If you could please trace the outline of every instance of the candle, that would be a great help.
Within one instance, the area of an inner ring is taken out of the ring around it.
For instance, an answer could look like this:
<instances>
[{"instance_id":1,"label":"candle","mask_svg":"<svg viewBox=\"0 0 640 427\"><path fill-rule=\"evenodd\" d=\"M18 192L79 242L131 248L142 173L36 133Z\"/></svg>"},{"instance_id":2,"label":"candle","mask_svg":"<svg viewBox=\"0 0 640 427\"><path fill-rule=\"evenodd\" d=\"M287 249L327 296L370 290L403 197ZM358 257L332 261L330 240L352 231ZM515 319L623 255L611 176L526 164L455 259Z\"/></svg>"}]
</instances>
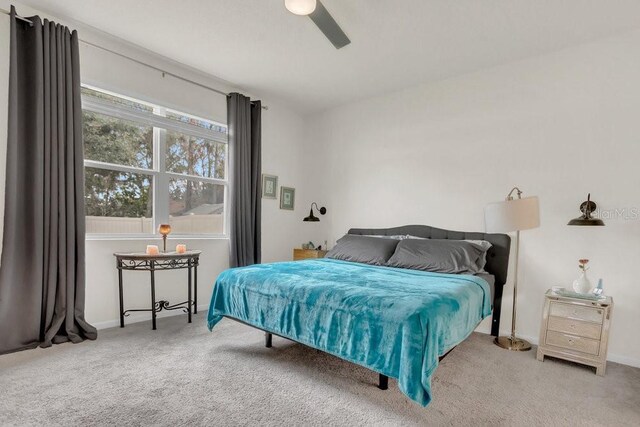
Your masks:
<instances>
[{"instance_id":1,"label":"candle","mask_svg":"<svg viewBox=\"0 0 640 427\"><path fill-rule=\"evenodd\" d=\"M171 227L170 224L161 224L158 229L158 232L162 235L163 241L163 252L167 252L167 245L166 247L168 233L169 235L171 231Z\"/></svg>"},{"instance_id":2,"label":"candle","mask_svg":"<svg viewBox=\"0 0 640 427\"><path fill-rule=\"evenodd\" d=\"M184 244L177 244L176 248L176 252L180 254L182 254L186 253L186 245Z\"/></svg>"},{"instance_id":3,"label":"candle","mask_svg":"<svg viewBox=\"0 0 640 427\"><path fill-rule=\"evenodd\" d=\"M146 254L149 255L157 255L159 254L159 250L157 245L147 245L146 250Z\"/></svg>"}]
</instances>

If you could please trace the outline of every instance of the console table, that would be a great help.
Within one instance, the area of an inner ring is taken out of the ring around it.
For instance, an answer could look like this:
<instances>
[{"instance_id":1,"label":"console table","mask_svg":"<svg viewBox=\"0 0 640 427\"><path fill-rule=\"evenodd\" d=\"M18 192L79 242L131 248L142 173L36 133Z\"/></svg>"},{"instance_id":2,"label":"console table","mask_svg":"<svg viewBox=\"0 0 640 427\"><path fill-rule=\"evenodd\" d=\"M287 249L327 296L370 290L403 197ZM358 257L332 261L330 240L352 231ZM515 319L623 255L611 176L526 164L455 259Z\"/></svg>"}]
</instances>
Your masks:
<instances>
[{"instance_id":1,"label":"console table","mask_svg":"<svg viewBox=\"0 0 640 427\"><path fill-rule=\"evenodd\" d=\"M124 317L133 312L152 311L152 329L156 331L156 314L163 310L174 310L181 309L188 314L188 322L192 323L191 312L191 307L194 306L194 314L197 314L197 268L199 264L199 257L202 251L188 251L184 253L171 252L149 255L145 253L114 253L116 260L116 266L118 270L120 317L120 327L124 328ZM134 309L124 310L123 285L123 270L140 271L150 271L151 309ZM172 305L166 300L156 301L155 290L155 271L176 270L178 269L188 269L188 279L187 283L188 293L187 301ZM194 291L192 300L192 269L193 271L193 279Z\"/></svg>"}]
</instances>

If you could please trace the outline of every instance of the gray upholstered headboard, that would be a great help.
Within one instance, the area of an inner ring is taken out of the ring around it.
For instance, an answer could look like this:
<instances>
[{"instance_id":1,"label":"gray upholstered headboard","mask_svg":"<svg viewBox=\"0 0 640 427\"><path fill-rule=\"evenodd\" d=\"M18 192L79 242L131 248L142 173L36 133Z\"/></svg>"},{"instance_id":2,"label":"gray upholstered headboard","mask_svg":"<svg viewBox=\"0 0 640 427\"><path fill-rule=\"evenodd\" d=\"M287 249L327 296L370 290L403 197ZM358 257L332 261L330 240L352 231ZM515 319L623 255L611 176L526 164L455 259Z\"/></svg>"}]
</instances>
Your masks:
<instances>
[{"instance_id":1,"label":"gray upholstered headboard","mask_svg":"<svg viewBox=\"0 0 640 427\"><path fill-rule=\"evenodd\" d=\"M505 234L490 234L478 232L463 232L440 229L424 225L408 225L398 227L382 229L350 229L347 234L362 235L411 235L419 237L438 239L467 240L485 240L491 243L492 246L487 253L487 262L485 268L487 272L495 276L495 289L493 307L493 312L492 335L498 335L501 306L501 299L503 286L506 282L509 262L510 244L511 240L509 236Z\"/></svg>"}]
</instances>

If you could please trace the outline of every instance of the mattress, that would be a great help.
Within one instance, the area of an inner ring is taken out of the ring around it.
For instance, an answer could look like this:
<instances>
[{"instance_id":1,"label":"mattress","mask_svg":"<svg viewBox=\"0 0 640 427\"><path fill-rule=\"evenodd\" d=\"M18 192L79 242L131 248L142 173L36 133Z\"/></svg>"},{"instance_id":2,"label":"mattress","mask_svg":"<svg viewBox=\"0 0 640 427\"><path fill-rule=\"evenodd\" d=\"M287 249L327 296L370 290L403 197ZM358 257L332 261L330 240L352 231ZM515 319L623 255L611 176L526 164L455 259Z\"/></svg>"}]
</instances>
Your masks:
<instances>
[{"instance_id":1,"label":"mattress","mask_svg":"<svg viewBox=\"0 0 640 427\"><path fill-rule=\"evenodd\" d=\"M470 275L446 274L377 266L327 259L263 264L226 270L218 277L213 293L208 316L208 325L211 330L223 317L230 317L259 328L327 352L380 373L397 379L400 390L413 400L425 406L431 401L431 376L438 364L438 358L465 339L491 311L490 290L486 279Z\"/></svg>"},{"instance_id":2,"label":"mattress","mask_svg":"<svg viewBox=\"0 0 640 427\"><path fill-rule=\"evenodd\" d=\"M489 285L490 289L491 301L492 306L493 304L495 292L495 276L491 274L487 273L480 273L475 275L485 280Z\"/></svg>"}]
</instances>

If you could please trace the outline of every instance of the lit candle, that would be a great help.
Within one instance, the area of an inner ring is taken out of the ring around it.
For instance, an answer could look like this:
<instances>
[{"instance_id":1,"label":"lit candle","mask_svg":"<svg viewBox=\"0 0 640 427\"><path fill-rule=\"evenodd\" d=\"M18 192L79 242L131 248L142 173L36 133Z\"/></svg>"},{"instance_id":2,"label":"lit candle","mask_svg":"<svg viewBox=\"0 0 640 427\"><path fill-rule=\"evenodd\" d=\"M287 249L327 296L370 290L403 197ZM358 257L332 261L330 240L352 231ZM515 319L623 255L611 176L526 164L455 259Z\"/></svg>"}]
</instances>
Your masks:
<instances>
[{"instance_id":1,"label":"lit candle","mask_svg":"<svg viewBox=\"0 0 640 427\"><path fill-rule=\"evenodd\" d=\"M182 254L186 253L186 245L184 244L177 244L176 248L176 252L180 254Z\"/></svg>"},{"instance_id":2,"label":"lit candle","mask_svg":"<svg viewBox=\"0 0 640 427\"><path fill-rule=\"evenodd\" d=\"M159 250L157 245L147 245L146 250L146 254L149 255L157 255L159 254Z\"/></svg>"},{"instance_id":3,"label":"lit candle","mask_svg":"<svg viewBox=\"0 0 640 427\"><path fill-rule=\"evenodd\" d=\"M166 247L168 233L169 235L171 231L171 227L170 224L161 224L158 229L159 233L162 235L163 241L163 252L167 252L167 245Z\"/></svg>"}]
</instances>

